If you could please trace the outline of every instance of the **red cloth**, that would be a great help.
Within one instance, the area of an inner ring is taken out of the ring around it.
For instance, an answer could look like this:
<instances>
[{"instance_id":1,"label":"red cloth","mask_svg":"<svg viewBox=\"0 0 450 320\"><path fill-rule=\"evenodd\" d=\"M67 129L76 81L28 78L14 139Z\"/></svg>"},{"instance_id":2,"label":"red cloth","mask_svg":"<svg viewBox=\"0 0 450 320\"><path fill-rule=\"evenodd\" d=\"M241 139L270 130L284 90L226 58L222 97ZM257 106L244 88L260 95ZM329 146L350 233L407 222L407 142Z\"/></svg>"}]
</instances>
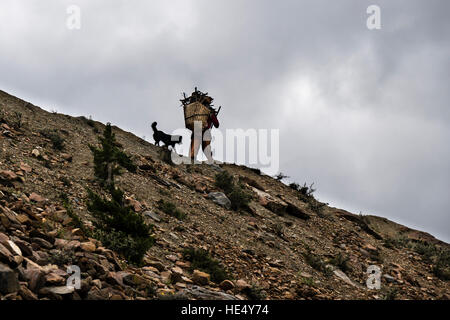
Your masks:
<instances>
[{"instance_id":1,"label":"red cloth","mask_svg":"<svg viewBox=\"0 0 450 320\"><path fill-rule=\"evenodd\" d=\"M212 115L208 118L207 129L210 129L213 124L215 128L218 128L219 126L219 122L215 114L210 114Z\"/></svg>"}]
</instances>

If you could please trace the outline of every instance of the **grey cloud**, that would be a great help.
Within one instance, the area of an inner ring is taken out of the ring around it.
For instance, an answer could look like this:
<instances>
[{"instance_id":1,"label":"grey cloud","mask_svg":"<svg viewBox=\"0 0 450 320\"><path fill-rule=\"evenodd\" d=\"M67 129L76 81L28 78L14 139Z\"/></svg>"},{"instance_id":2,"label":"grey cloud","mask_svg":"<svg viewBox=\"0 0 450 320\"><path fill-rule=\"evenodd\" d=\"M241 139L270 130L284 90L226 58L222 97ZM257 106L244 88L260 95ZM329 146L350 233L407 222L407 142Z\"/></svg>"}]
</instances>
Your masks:
<instances>
[{"instance_id":1,"label":"grey cloud","mask_svg":"<svg viewBox=\"0 0 450 320\"><path fill-rule=\"evenodd\" d=\"M155 119L166 132L184 125L178 100L182 91L191 91L195 85L211 93L223 108L220 118L223 128L281 128L281 170L299 182L316 182L319 199L352 210L381 215L431 233L450 242L449 225L450 154L448 150L450 116L448 87L450 66L449 20L446 16L450 8L448 1L293 1L132 1L75 1L82 9L82 28L78 32L65 29L66 7L74 1L44 2L22 2L7 0L0 3L1 88L44 107L76 115L92 115L95 120L110 121L140 136L152 134L148 124ZM378 3L382 10L382 30L370 32L365 26L367 5Z\"/></svg>"}]
</instances>

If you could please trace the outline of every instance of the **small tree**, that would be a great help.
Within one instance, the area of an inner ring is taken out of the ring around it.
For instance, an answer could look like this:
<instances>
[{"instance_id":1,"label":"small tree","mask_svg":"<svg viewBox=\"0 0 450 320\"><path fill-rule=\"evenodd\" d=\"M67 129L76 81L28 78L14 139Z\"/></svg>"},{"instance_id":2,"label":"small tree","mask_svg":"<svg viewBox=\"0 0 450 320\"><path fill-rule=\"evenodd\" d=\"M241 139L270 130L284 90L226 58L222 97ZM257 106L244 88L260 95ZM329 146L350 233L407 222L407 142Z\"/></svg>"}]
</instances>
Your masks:
<instances>
[{"instance_id":1,"label":"small tree","mask_svg":"<svg viewBox=\"0 0 450 320\"><path fill-rule=\"evenodd\" d=\"M89 200L87 206L88 209L97 220L95 223L96 229L92 235L99 240L106 246L122 254L125 258L134 263L139 264L147 251L153 244L153 239L151 235L152 226L146 224L142 215L134 212L131 207L124 204L124 199L123 192L111 184L109 188L110 199L100 196L88 189L88 196Z\"/></svg>"},{"instance_id":2,"label":"small tree","mask_svg":"<svg viewBox=\"0 0 450 320\"><path fill-rule=\"evenodd\" d=\"M124 202L124 195L122 191L114 186L114 175L121 173L121 166L131 172L136 172L136 167L132 162L129 156L122 151L116 142L110 123L108 123L103 133L103 137L99 137L100 149L89 145L94 157L94 170L95 176L102 180L103 187L109 194L109 198L99 195L88 189L88 199L87 208L96 219L95 224L96 228L93 232L92 236L98 239L107 247L123 255L125 258L134 263L139 264L147 250L152 246L153 242L151 235L152 226L147 225L142 216L134 212L130 206L126 206Z\"/></svg>"},{"instance_id":3,"label":"small tree","mask_svg":"<svg viewBox=\"0 0 450 320\"><path fill-rule=\"evenodd\" d=\"M290 177L286 175L281 172L274 176L274 178L278 181L280 181L286 178L288 178Z\"/></svg>"},{"instance_id":4,"label":"small tree","mask_svg":"<svg viewBox=\"0 0 450 320\"><path fill-rule=\"evenodd\" d=\"M120 166L131 172L136 172L136 165L133 164L131 158L127 155L118 147L115 139L115 135L112 131L111 124L108 122L103 133L103 137L99 137L99 143L101 144L101 148L99 148L89 145L94 157L94 164L95 176L100 179L108 185L114 184L114 176L121 173Z\"/></svg>"}]
</instances>

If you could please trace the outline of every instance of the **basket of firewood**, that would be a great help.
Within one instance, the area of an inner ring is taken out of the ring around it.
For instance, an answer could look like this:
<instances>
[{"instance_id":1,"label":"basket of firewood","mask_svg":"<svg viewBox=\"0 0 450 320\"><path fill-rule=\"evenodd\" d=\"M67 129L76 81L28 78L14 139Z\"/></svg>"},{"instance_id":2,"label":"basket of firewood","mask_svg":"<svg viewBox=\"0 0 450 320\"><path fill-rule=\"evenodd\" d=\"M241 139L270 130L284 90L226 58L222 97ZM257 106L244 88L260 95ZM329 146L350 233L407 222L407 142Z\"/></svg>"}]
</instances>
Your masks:
<instances>
[{"instance_id":1,"label":"basket of firewood","mask_svg":"<svg viewBox=\"0 0 450 320\"><path fill-rule=\"evenodd\" d=\"M194 102L183 106L184 108L184 112L185 124L186 128L190 129L190 130L194 131L194 125L196 121L201 122L201 128L204 129L207 127L208 120L211 114L212 109L208 107L199 102Z\"/></svg>"},{"instance_id":2,"label":"basket of firewood","mask_svg":"<svg viewBox=\"0 0 450 320\"><path fill-rule=\"evenodd\" d=\"M213 98L207 95L209 93L204 93L195 88L195 91L188 98L183 92L184 99L180 100L182 103L184 111L185 124L186 128L194 131L194 126L195 122L201 122L201 128L203 129L207 128L208 120L212 112L214 112L212 105Z\"/></svg>"}]
</instances>

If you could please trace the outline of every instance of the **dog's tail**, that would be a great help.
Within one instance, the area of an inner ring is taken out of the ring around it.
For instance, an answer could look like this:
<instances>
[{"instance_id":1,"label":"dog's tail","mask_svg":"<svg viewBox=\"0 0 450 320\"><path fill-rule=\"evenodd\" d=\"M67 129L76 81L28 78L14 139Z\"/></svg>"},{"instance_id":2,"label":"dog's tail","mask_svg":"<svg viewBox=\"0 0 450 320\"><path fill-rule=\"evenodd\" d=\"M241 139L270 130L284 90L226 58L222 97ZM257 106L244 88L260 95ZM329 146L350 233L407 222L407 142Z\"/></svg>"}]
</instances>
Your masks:
<instances>
[{"instance_id":1,"label":"dog's tail","mask_svg":"<svg viewBox=\"0 0 450 320\"><path fill-rule=\"evenodd\" d=\"M157 126L157 122L153 122L151 126L153 130L153 131L157 131L156 126Z\"/></svg>"}]
</instances>

